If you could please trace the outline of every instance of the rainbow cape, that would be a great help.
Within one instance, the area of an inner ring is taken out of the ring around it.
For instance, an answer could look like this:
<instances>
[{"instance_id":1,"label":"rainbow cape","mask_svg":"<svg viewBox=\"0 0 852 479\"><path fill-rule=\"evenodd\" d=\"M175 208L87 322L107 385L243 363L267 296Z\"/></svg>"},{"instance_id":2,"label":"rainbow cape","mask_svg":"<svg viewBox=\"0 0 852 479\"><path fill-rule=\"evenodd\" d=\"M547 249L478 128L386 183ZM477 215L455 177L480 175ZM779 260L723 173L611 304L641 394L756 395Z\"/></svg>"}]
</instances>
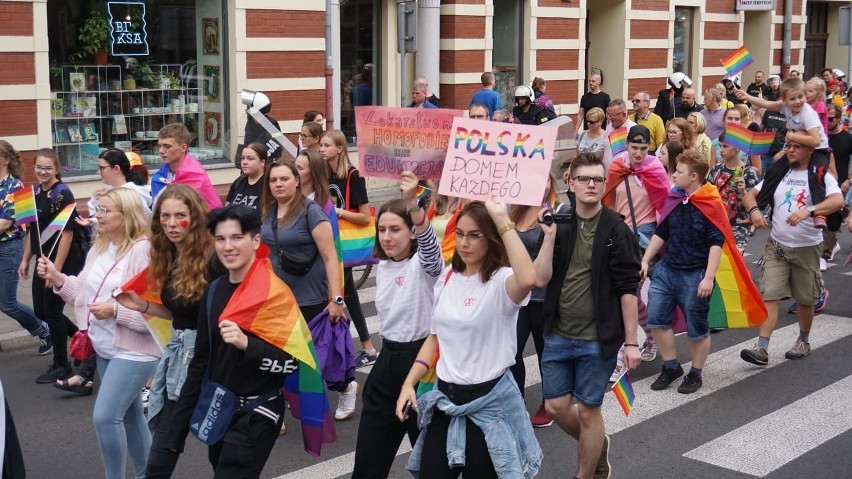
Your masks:
<instances>
[{"instance_id":1,"label":"rainbow cape","mask_svg":"<svg viewBox=\"0 0 852 479\"><path fill-rule=\"evenodd\" d=\"M133 291L144 300L162 306L162 302L159 291L151 289L153 282L149 280L149 269L146 267L119 289L116 290L112 293L116 296L124 292ZM162 351L171 340L172 320L149 314L143 313L142 314L146 321L146 325L149 331Z\"/></svg>"},{"instance_id":2,"label":"rainbow cape","mask_svg":"<svg viewBox=\"0 0 852 479\"><path fill-rule=\"evenodd\" d=\"M726 71L731 75L738 73L754 61L751 55L745 47L742 46L727 57L721 60L721 62Z\"/></svg>"},{"instance_id":3,"label":"rainbow cape","mask_svg":"<svg viewBox=\"0 0 852 479\"><path fill-rule=\"evenodd\" d=\"M611 389L616 399L627 417L631 411L632 410L635 398L634 390L630 381L628 372L626 370L613 385Z\"/></svg>"},{"instance_id":4,"label":"rainbow cape","mask_svg":"<svg viewBox=\"0 0 852 479\"><path fill-rule=\"evenodd\" d=\"M65 228L72 215L72 214L76 207L76 203L72 203L65 206L44 229L41 233L40 244L42 246L53 237L54 234L62 232Z\"/></svg>"},{"instance_id":5,"label":"rainbow cape","mask_svg":"<svg viewBox=\"0 0 852 479\"><path fill-rule=\"evenodd\" d=\"M648 155L643 162L634 166L629 164L629 160L620 158L615 159L609 166L603 200L603 204L614 210L616 197L615 191L629 175L636 175L642 183L648 194L652 204L658 216L665 206L669 188L668 176L663 165L656 157Z\"/></svg>"},{"instance_id":6,"label":"rainbow cape","mask_svg":"<svg viewBox=\"0 0 852 479\"><path fill-rule=\"evenodd\" d=\"M747 128L735 123L727 123L725 133L725 143L748 155L762 155L768 153L776 134L772 132L758 132L752 131Z\"/></svg>"},{"instance_id":7,"label":"rainbow cape","mask_svg":"<svg viewBox=\"0 0 852 479\"><path fill-rule=\"evenodd\" d=\"M617 155L622 152L626 151L626 141L628 132L627 128L620 128L610 132L608 136L610 144L611 151L613 157Z\"/></svg>"},{"instance_id":8,"label":"rainbow cape","mask_svg":"<svg viewBox=\"0 0 852 479\"><path fill-rule=\"evenodd\" d=\"M219 317L234 321L241 329L250 332L266 342L287 352L299 363L296 371L286 377L284 385L286 399L290 404L292 416L301 420L303 440L306 452L315 456L320 456L322 444L335 442L336 434L319 363L308 326L289 287L275 275L268 257L269 250L263 243L256 253L256 259Z\"/></svg>"},{"instance_id":9,"label":"rainbow cape","mask_svg":"<svg viewBox=\"0 0 852 479\"><path fill-rule=\"evenodd\" d=\"M686 195L681 189L673 189L669 195L661 217L661 222L679 204L690 202L715 226L721 231L725 239L720 262L715 278L713 291L711 295L708 319L710 328L751 328L762 324L768 313L742 256L736 248L736 243L717 188L713 184L706 183L691 195Z\"/></svg>"},{"instance_id":10,"label":"rainbow cape","mask_svg":"<svg viewBox=\"0 0 852 479\"><path fill-rule=\"evenodd\" d=\"M333 201L329 200L324 206L323 209L328 218L332 228L336 254L338 258L341 282L341 291L344 291L344 286L345 282L344 277L344 267L340 234L340 228Z\"/></svg>"},{"instance_id":11,"label":"rainbow cape","mask_svg":"<svg viewBox=\"0 0 852 479\"><path fill-rule=\"evenodd\" d=\"M35 222L37 221L37 213L34 194L32 186L27 186L13 193L14 218L16 223L19 225Z\"/></svg>"}]
</instances>

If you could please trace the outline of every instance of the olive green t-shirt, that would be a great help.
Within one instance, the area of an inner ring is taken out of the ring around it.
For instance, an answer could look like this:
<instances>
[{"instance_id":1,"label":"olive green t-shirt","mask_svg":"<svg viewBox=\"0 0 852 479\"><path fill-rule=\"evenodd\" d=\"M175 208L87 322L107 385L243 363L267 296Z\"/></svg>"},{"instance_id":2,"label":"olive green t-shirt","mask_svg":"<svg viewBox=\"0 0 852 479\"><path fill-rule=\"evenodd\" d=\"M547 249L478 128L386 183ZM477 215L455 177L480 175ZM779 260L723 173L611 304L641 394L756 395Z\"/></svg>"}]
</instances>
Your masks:
<instances>
[{"instance_id":1,"label":"olive green t-shirt","mask_svg":"<svg viewBox=\"0 0 852 479\"><path fill-rule=\"evenodd\" d=\"M578 233L570 263L563 282L559 299L558 316L554 325L554 331L561 335L570 339L583 340L597 340L595 316L594 299L592 288L592 247L600 216L600 210L594 217L587 219L577 216Z\"/></svg>"}]
</instances>

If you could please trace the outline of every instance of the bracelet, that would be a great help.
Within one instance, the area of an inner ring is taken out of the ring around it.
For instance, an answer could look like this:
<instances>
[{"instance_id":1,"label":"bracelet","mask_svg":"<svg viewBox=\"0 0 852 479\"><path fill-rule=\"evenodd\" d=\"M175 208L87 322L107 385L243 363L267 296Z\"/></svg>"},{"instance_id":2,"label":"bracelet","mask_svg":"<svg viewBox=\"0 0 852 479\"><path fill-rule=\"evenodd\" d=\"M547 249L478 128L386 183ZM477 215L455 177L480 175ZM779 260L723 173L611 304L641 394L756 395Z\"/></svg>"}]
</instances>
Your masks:
<instances>
[{"instance_id":1,"label":"bracelet","mask_svg":"<svg viewBox=\"0 0 852 479\"><path fill-rule=\"evenodd\" d=\"M427 219L426 215L424 213L422 221L419 223L414 223L412 218L413 225L416 227L420 227L424 225L426 223ZM423 210L421 209L420 209L421 211Z\"/></svg>"},{"instance_id":2,"label":"bracelet","mask_svg":"<svg viewBox=\"0 0 852 479\"><path fill-rule=\"evenodd\" d=\"M748 212L749 216L751 216L754 211L758 211L760 208L756 205L752 207L751 207Z\"/></svg>"},{"instance_id":3,"label":"bracelet","mask_svg":"<svg viewBox=\"0 0 852 479\"><path fill-rule=\"evenodd\" d=\"M118 308L118 304L117 302L113 302L114 318L117 318Z\"/></svg>"},{"instance_id":4,"label":"bracelet","mask_svg":"<svg viewBox=\"0 0 852 479\"><path fill-rule=\"evenodd\" d=\"M146 300L146 307L144 311L142 312L143 314L147 313L150 305L150 302Z\"/></svg>"},{"instance_id":5,"label":"bracelet","mask_svg":"<svg viewBox=\"0 0 852 479\"><path fill-rule=\"evenodd\" d=\"M639 345L637 344L624 344L624 347L635 347L639 348Z\"/></svg>"},{"instance_id":6,"label":"bracelet","mask_svg":"<svg viewBox=\"0 0 852 479\"><path fill-rule=\"evenodd\" d=\"M504 225L498 229L498 234L501 236L505 233L511 230L515 229L515 223L510 221L510 222Z\"/></svg>"},{"instance_id":7,"label":"bracelet","mask_svg":"<svg viewBox=\"0 0 852 479\"><path fill-rule=\"evenodd\" d=\"M413 362L416 364L419 364L425 367L427 370L430 369L430 366L424 361L417 359Z\"/></svg>"}]
</instances>

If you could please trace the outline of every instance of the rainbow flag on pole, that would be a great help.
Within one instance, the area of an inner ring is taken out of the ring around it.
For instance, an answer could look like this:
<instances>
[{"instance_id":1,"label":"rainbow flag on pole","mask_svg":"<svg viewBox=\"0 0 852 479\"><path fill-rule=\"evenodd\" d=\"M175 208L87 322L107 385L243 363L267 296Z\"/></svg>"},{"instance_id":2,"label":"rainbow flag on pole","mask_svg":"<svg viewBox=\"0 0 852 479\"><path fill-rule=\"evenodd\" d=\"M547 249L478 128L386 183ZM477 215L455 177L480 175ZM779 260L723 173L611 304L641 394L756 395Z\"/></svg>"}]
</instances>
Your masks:
<instances>
[{"instance_id":1,"label":"rainbow flag on pole","mask_svg":"<svg viewBox=\"0 0 852 479\"><path fill-rule=\"evenodd\" d=\"M628 416L633 407L635 396L629 377L626 368L624 372L613 385L611 389L616 399L624 412L626 416Z\"/></svg>"},{"instance_id":2,"label":"rainbow flag on pole","mask_svg":"<svg viewBox=\"0 0 852 479\"><path fill-rule=\"evenodd\" d=\"M418 185L417 192L416 192L418 200L421 201L428 196L431 191L431 189L423 186L422 185Z\"/></svg>"},{"instance_id":3,"label":"rainbow flag on pole","mask_svg":"<svg viewBox=\"0 0 852 479\"><path fill-rule=\"evenodd\" d=\"M730 75L736 74L755 61L747 50L743 45L730 55L720 61Z\"/></svg>"},{"instance_id":4,"label":"rainbow flag on pole","mask_svg":"<svg viewBox=\"0 0 852 479\"><path fill-rule=\"evenodd\" d=\"M37 210L36 210L34 194L32 186L27 186L13 193L14 216L15 222L19 225L35 222L37 221Z\"/></svg>"},{"instance_id":5,"label":"rainbow flag on pole","mask_svg":"<svg viewBox=\"0 0 852 479\"><path fill-rule=\"evenodd\" d=\"M768 313L741 254L736 247L736 242L718 190L713 184L706 183L689 197L681 189L672 189L661 214L661 223L679 203L692 202L707 219L722 232L725 239L719 266L716 272L713 291L710 298L710 308L708 319L710 328L748 328L759 326L767 317Z\"/></svg>"},{"instance_id":6,"label":"rainbow flag on pole","mask_svg":"<svg viewBox=\"0 0 852 479\"><path fill-rule=\"evenodd\" d=\"M158 305L162 306L162 302L159 291L155 291L151 288L152 282L149 278L149 269L146 267L119 289L114 291L112 295L116 296L124 292L132 291L139 295L142 299ZM162 351L171 340L172 320L149 314L143 313L148 329Z\"/></svg>"},{"instance_id":7,"label":"rainbow flag on pole","mask_svg":"<svg viewBox=\"0 0 852 479\"><path fill-rule=\"evenodd\" d=\"M298 369L284 379L285 396L290 404L293 416L301 420L305 450L312 455L319 457L322 445L336 440L336 434L329 404L325 392L325 386L309 328L289 287L277 277L268 258L269 250L264 244L256 252L257 258L219 317L234 321L242 329L250 332L272 345L282 349L298 361Z\"/></svg>"},{"instance_id":8,"label":"rainbow flag on pole","mask_svg":"<svg viewBox=\"0 0 852 479\"><path fill-rule=\"evenodd\" d=\"M72 215L72 214L76 207L76 203L72 203L65 206L44 229L42 232L40 240L40 245L43 246L46 242L50 240L53 235L57 233L61 233L65 228Z\"/></svg>"},{"instance_id":9,"label":"rainbow flag on pole","mask_svg":"<svg viewBox=\"0 0 852 479\"><path fill-rule=\"evenodd\" d=\"M768 153L776 134L772 132L756 132L735 123L726 123L725 143L739 150L748 155L762 155Z\"/></svg>"},{"instance_id":10,"label":"rainbow flag on pole","mask_svg":"<svg viewBox=\"0 0 852 479\"><path fill-rule=\"evenodd\" d=\"M626 141L628 132L627 128L620 128L610 132L608 136L610 144L611 151L613 157L627 150Z\"/></svg>"}]
</instances>

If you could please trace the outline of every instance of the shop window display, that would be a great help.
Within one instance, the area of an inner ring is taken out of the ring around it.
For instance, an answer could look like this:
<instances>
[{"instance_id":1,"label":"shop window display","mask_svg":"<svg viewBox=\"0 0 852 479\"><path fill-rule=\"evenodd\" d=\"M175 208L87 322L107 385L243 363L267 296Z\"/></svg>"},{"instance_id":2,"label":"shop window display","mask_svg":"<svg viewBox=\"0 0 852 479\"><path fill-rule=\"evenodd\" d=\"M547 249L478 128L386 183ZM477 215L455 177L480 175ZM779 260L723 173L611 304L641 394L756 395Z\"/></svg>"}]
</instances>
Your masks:
<instances>
[{"instance_id":1,"label":"shop window display","mask_svg":"<svg viewBox=\"0 0 852 479\"><path fill-rule=\"evenodd\" d=\"M51 124L54 147L60 155L65 173L91 175L97 171L97 156L102 151L112 147L139 153L145 163L154 167L160 164L157 143L158 130L167 123L184 123L193 135L189 152L204 162L225 161L231 155L223 138L228 115L224 57L225 47L221 27L224 23L223 0L166 0L140 1L48 0L48 26L51 92Z\"/></svg>"}]
</instances>

